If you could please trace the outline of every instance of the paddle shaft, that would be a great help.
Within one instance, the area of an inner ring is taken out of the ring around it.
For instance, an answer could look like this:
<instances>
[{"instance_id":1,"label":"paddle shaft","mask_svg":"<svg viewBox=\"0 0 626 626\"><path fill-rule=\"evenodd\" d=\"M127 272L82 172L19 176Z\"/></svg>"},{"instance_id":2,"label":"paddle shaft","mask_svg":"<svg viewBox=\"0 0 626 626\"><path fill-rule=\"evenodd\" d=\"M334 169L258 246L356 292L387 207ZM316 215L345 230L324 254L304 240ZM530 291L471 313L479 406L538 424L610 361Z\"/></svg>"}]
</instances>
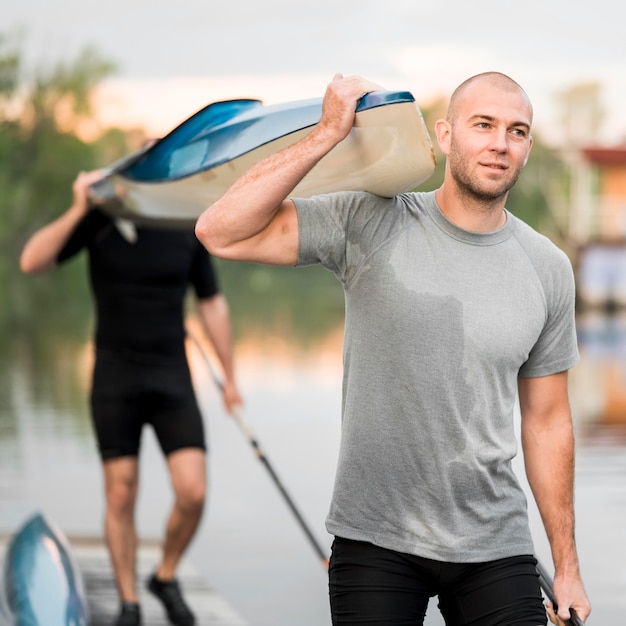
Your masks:
<instances>
[{"instance_id":1,"label":"paddle shaft","mask_svg":"<svg viewBox=\"0 0 626 626\"><path fill-rule=\"evenodd\" d=\"M552 603L555 612L556 614L557 606L553 590L553 582L552 578L542 564L538 561L536 568L539 578L540 585L548 600ZM579 618L574 610L570 607L570 619L565 622L567 626L584 626L583 621Z\"/></svg>"},{"instance_id":2,"label":"paddle shaft","mask_svg":"<svg viewBox=\"0 0 626 626\"><path fill-rule=\"evenodd\" d=\"M321 559L325 568L328 569L328 560L323 550L315 538L299 511L294 502L287 492L260 446L257 440L244 420L239 410L233 410L233 416L242 431L254 449L259 459L264 465L285 500L308 538L311 544Z\"/></svg>"},{"instance_id":3,"label":"paddle shaft","mask_svg":"<svg viewBox=\"0 0 626 626\"><path fill-rule=\"evenodd\" d=\"M328 559L324 551L318 542L292 499L286 490L250 428L244 419L238 406L233 411L233 416L237 424L246 437L256 453L257 456L263 464L306 535L315 551L322 560L324 567L328 570ZM188 333L188 336L193 340L204 360L211 376L218 388L223 391L223 384L217 375L205 351L195 337Z\"/></svg>"}]
</instances>

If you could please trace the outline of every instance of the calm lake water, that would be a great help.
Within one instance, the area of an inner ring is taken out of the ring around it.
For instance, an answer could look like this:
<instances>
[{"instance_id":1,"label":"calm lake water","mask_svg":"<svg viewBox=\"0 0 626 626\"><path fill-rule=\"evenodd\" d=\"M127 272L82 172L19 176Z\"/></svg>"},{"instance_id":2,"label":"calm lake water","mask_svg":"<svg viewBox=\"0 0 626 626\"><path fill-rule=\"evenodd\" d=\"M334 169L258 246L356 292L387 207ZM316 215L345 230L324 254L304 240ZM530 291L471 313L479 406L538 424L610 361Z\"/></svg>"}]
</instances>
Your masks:
<instances>
[{"instance_id":1,"label":"calm lake water","mask_svg":"<svg viewBox=\"0 0 626 626\"><path fill-rule=\"evenodd\" d=\"M201 527L187 557L252 626L322 626L329 623L326 570L273 482L235 422L225 415L213 382L195 348L190 345L192 368L210 439L210 502ZM35 510L43 510L68 534L99 534L103 512L101 475L87 410L86 395L90 367L89 348L61 354L53 363L36 371L54 371L56 376L34 375L32 363L16 354L0 377L0 532L11 533ZM587 316L578 320L582 361L571 373L572 403L576 421L578 453L576 503L579 548L585 582L595 610L588 623L600 626L622 625L626 610L626 321L620 317ZM295 358L280 350L253 351L247 346L238 348L239 380L246 402L243 414L268 458L320 544L329 552L330 540L324 526L339 445L341 356L336 348ZM143 444L141 493L138 508L138 523L141 534L152 538L160 534L171 499L162 458L150 431L146 432ZM539 558L551 568L548 548L536 510L531 506L531 521ZM426 620L429 626L443 624L433 605Z\"/></svg>"}]
</instances>

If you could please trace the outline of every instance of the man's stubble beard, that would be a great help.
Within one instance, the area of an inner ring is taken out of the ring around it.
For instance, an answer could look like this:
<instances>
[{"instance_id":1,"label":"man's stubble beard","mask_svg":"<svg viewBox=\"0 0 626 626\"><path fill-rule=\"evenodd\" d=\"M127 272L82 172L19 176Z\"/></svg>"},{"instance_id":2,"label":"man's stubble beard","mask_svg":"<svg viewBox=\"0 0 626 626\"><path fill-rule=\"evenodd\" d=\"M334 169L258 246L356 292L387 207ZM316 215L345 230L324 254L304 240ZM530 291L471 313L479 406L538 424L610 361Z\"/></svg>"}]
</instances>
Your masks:
<instances>
[{"instance_id":1,"label":"man's stubble beard","mask_svg":"<svg viewBox=\"0 0 626 626\"><path fill-rule=\"evenodd\" d=\"M448 158L450 166L450 173L456 184L461 195L471 201L479 203L496 204L501 200L506 198L510 190L517 182L521 173L521 167L516 171L512 179L508 179L504 181L496 188L489 188L476 177L471 175L464 166L465 160L459 151L457 151L453 142Z\"/></svg>"}]
</instances>

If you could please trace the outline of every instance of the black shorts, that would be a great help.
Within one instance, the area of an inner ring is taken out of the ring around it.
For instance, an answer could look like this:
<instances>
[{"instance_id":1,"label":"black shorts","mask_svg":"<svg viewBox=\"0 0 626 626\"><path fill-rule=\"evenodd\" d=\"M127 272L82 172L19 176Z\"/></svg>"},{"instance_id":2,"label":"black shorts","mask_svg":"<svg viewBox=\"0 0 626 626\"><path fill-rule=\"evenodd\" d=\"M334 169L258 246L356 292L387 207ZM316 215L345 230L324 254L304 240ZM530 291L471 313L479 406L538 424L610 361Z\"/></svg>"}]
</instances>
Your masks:
<instances>
[{"instance_id":1,"label":"black shorts","mask_svg":"<svg viewBox=\"0 0 626 626\"><path fill-rule=\"evenodd\" d=\"M151 424L165 456L186 446L206 450L203 421L196 399L187 362L184 355L166 362L102 351L98 351L94 368L91 395L91 412L102 461L125 456L138 456L142 430L145 424Z\"/></svg>"},{"instance_id":2,"label":"black shorts","mask_svg":"<svg viewBox=\"0 0 626 626\"><path fill-rule=\"evenodd\" d=\"M438 596L438 605L447 626L545 626L547 619L535 566L537 562L533 556L517 556L484 563L445 563L392 551L369 544L336 537L333 544L329 568L329 586L332 621L333 625L404 626L418 626L423 624L430 597Z\"/></svg>"}]
</instances>

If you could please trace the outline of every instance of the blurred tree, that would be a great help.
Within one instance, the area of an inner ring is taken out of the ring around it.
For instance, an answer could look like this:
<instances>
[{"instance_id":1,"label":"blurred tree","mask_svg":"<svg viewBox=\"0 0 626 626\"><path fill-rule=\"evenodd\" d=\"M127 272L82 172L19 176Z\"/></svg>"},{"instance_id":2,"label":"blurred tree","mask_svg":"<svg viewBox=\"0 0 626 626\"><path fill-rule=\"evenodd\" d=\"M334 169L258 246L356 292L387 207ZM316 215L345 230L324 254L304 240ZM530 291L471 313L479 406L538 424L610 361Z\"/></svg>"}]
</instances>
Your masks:
<instances>
[{"instance_id":1,"label":"blurred tree","mask_svg":"<svg viewBox=\"0 0 626 626\"><path fill-rule=\"evenodd\" d=\"M4 109L6 102L14 93L17 81L19 66L19 55L14 42L9 39L6 35L0 34L0 106Z\"/></svg>"},{"instance_id":2,"label":"blurred tree","mask_svg":"<svg viewBox=\"0 0 626 626\"><path fill-rule=\"evenodd\" d=\"M91 115L89 94L94 86L113 71L113 65L101 59L94 50L87 49L71 64L60 63L51 69L40 68L30 76L21 66L20 53L14 42L4 35L0 40L0 201L5 208L0 214L0 242L4 249L16 253L27 231L55 216L68 203L71 183L78 170L93 168L97 162L99 147L82 141L73 130L82 120Z\"/></svg>"},{"instance_id":3,"label":"blurred tree","mask_svg":"<svg viewBox=\"0 0 626 626\"><path fill-rule=\"evenodd\" d=\"M590 81L573 84L557 94L557 101L560 107L562 128L564 133L564 148L578 148L597 143L598 135L605 117L605 111L601 101L601 85L596 81Z\"/></svg>"},{"instance_id":4,"label":"blurred tree","mask_svg":"<svg viewBox=\"0 0 626 626\"><path fill-rule=\"evenodd\" d=\"M570 243L568 239L567 207L563 205L569 183L569 171L561 156L560 152L550 147L542 141L540 136L533 134L534 143L529 160L518 181L511 191L507 200L507 209L538 231L551 238L555 243L569 252Z\"/></svg>"},{"instance_id":5,"label":"blurred tree","mask_svg":"<svg viewBox=\"0 0 626 626\"><path fill-rule=\"evenodd\" d=\"M296 269L214 259L221 287L229 301L233 320L234 333L237 338L255 338L263 343L275 336L286 340L295 348L306 350L322 338L332 334L343 323L344 309L344 294L340 283L332 273L319 265Z\"/></svg>"},{"instance_id":6,"label":"blurred tree","mask_svg":"<svg viewBox=\"0 0 626 626\"><path fill-rule=\"evenodd\" d=\"M78 171L98 166L103 153L115 159L128 152L121 132L111 131L94 143L86 143L76 133L77 126L91 115L89 95L93 87L112 72L115 67L90 48L82 52L76 60L30 71L23 66L18 37L0 34L0 249L0 279L8 304L0 308L0 339L5 347L1 355L9 357L10 349L26 337L33 356L39 351L44 352L58 336L84 342L92 322L84 259L70 264L64 269L41 278L27 278L19 272L18 262L21 249L29 233L62 213L71 203L71 184Z\"/></svg>"}]
</instances>

